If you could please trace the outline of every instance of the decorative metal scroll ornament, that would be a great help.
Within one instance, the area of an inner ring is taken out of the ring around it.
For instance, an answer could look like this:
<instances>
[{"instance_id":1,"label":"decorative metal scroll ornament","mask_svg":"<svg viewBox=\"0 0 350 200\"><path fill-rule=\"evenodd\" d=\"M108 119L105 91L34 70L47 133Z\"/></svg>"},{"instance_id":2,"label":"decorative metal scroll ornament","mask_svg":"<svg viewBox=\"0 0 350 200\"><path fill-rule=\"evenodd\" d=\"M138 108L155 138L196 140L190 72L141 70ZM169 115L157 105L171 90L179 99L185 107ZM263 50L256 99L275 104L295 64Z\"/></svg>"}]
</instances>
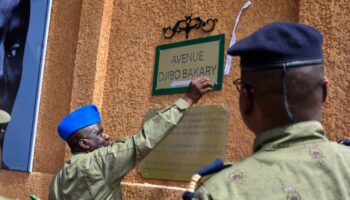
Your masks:
<instances>
[{"instance_id":1,"label":"decorative metal scroll ornament","mask_svg":"<svg viewBox=\"0 0 350 200\"><path fill-rule=\"evenodd\" d=\"M173 37L175 34L180 32L185 31L186 35L186 39L188 39L188 35L191 30L194 29L200 29L205 32L210 32L214 29L216 24L219 21L215 18L213 19L209 19L205 21L204 21L199 17L192 18L192 15L188 16L185 16L185 20L181 20L177 21L177 22L173 28L169 27L163 28L163 31L164 37L168 39Z\"/></svg>"}]
</instances>

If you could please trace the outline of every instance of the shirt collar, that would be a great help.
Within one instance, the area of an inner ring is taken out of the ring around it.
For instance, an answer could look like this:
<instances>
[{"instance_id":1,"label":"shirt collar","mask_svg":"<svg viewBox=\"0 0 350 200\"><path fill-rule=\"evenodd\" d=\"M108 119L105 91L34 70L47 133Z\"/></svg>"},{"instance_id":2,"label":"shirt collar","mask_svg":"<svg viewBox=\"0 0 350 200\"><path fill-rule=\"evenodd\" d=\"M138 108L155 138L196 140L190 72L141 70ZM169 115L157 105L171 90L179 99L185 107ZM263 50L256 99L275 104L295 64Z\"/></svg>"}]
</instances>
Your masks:
<instances>
[{"instance_id":1,"label":"shirt collar","mask_svg":"<svg viewBox=\"0 0 350 200\"><path fill-rule=\"evenodd\" d=\"M254 152L261 151L265 150L266 151L289 147L299 144L305 144L310 143L310 141L318 140L325 141L329 140L326 138L324 129L320 122L316 121L308 121L306 122L302 122L298 123L290 124L286 126L279 127L265 131L259 134L256 138L254 142L253 150Z\"/></svg>"}]
</instances>

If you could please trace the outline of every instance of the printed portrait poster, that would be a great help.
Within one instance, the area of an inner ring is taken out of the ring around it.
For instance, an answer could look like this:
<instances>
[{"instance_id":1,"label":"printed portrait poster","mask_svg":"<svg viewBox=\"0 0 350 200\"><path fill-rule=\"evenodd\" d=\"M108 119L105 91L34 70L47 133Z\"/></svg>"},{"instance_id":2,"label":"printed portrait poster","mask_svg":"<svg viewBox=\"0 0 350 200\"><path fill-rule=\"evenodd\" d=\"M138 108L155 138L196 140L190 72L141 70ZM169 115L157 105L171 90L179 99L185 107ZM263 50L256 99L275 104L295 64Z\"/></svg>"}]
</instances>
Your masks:
<instances>
[{"instance_id":1,"label":"printed portrait poster","mask_svg":"<svg viewBox=\"0 0 350 200\"><path fill-rule=\"evenodd\" d=\"M41 86L45 56L46 44L51 4L50 0L0 0L0 102L0 109L5 111L11 115L11 121L7 124L0 124L2 130L0 134L0 143L2 150L2 168L12 170L31 171L33 159L36 129L38 115Z\"/></svg>"}]
</instances>

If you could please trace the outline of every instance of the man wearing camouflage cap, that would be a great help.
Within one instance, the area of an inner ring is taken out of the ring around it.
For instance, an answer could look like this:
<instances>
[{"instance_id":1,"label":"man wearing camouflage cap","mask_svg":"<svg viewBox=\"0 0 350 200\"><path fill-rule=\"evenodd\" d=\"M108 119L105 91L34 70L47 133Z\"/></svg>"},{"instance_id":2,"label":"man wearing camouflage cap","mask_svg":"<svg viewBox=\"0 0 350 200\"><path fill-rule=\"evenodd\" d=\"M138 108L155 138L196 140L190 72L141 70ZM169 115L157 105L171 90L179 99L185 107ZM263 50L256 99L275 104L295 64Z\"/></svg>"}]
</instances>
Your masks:
<instances>
[{"instance_id":1,"label":"man wearing camouflage cap","mask_svg":"<svg viewBox=\"0 0 350 200\"><path fill-rule=\"evenodd\" d=\"M121 199L120 183L126 174L133 169L135 165L143 159L162 139L169 134L174 127L178 124L192 104L196 103L204 94L212 89L212 84L208 78L201 77L192 81L186 94L175 102L172 106L159 112L156 116L145 122L141 130L136 134L127 138L109 144L109 136L103 132L103 129L100 124L100 115L98 109L93 105L88 105L78 109L66 116L58 126L59 135L67 142L70 147L73 154L72 158L64 166L53 179L50 186L49 199L55 199L59 200L68 199Z\"/></svg>"},{"instance_id":2,"label":"man wearing camouflage cap","mask_svg":"<svg viewBox=\"0 0 350 200\"><path fill-rule=\"evenodd\" d=\"M1 127L6 124L10 121L11 118L10 115L6 112L2 110L0 110L0 171L1 169L2 153L2 149L4 133L5 133L4 129ZM1 196L1 193L0 195L0 200L6 200L7 198Z\"/></svg>"},{"instance_id":3,"label":"man wearing camouflage cap","mask_svg":"<svg viewBox=\"0 0 350 200\"><path fill-rule=\"evenodd\" d=\"M242 118L247 127L256 135L253 148L253 155L223 168L218 172L210 177L196 190L191 199L216 200L238 199L243 200L264 199L285 199L289 200L312 199L325 200L334 199L341 200L350 199L350 149L346 146L329 141L326 137L326 133L321 123L321 112L322 104L326 100L328 79L324 76L322 46L322 36L319 31L309 26L297 23L278 22L266 25L248 37L240 41L229 49L228 54L241 57L241 77L234 81L240 95L240 110Z\"/></svg>"},{"instance_id":4,"label":"man wearing camouflage cap","mask_svg":"<svg viewBox=\"0 0 350 200\"><path fill-rule=\"evenodd\" d=\"M11 118L9 114L6 111L0 110L0 167L1 169L2 155L3 140L5 132L5 131L3 127L9 122Z\"/></svg>"}]
</instances>

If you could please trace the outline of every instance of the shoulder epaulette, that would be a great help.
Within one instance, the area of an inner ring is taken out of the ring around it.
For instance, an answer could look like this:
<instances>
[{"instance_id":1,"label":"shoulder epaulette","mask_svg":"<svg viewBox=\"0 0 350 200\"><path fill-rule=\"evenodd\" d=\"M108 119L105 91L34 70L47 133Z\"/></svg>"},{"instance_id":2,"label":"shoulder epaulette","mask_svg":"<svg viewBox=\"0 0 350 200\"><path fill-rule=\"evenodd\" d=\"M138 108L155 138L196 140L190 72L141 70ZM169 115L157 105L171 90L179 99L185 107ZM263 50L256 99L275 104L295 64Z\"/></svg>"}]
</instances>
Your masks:
<instances>
[{"instance_id":1,"label":"shoulder epaulette","mask_svg":"<svg viewBox=\"0 0 350 200\"><path fill-rule=\"evenodd\" d=\"M344 144L342 145L350 146L350 140L349 139L346 139L338 141L339 144Z\"/></svg>"},{"instance_id":2,"label":"shoulder epaulette","mask_svg":"<svg viewBox=\"0 0 350 200\"><path fill-rule=\"evenodd\" d=\"M196 186L198 182L203 176L211 174L219 171L225 168L230 165L225 165L223 161L220 159L216 159L211 163L200 170L194 175L193 175L189 184L187 187L186 191L184 192L182 196L183 200L189 200L193 198L194 196L194 192L196 188Z\"/></svg>"}]
</instances>

